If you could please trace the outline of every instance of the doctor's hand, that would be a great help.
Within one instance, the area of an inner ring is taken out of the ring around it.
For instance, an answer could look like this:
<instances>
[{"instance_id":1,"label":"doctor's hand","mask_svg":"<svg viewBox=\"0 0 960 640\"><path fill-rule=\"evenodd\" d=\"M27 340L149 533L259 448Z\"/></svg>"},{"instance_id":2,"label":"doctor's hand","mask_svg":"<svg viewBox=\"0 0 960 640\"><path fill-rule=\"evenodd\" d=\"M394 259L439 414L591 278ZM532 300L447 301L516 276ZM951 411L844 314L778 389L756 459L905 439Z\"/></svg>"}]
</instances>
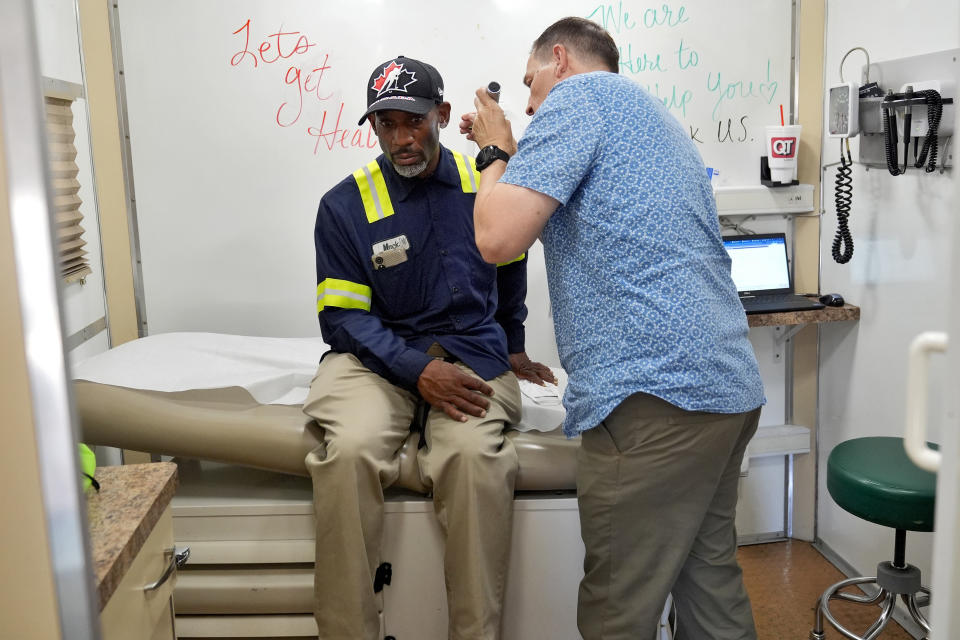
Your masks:
<instances>
[{"instance_id":1,"label":"doctor's hand","mask_svg":"<svg viewBox=\"0 0 960 640\"><path fill-rule=\"evenodd\" d=\"M530 381L542 386L547 382L557 384L557 381L551 369L542 363L531 361L525 352L509 354L509 361L513 372L518 378Z\"/></svg>"},{"instance_id":2,"label":"doctor's hand","mask_svg":"<svg viewBox=\"0 0 960 640\"><path fill-rule=\"evenodd\" d=\"M432 406L442 410L453 419L465 423L468 419L466 414L477 417L485 417L490 401L484 396L493 396L493 389L482 380L465 373L453 364L437 359L432 361L425 367L418 380L417 387L423 398Z\"/></svg>"},{"instance_id":3,"label":"doctor's hand","mask_svg":"<svg viewBox=\"0 0 960 640\"><path fill-rule=\"evenodd\" d=\"M516 143L513 137L511 126L499 104L488 95L485 88L477 89L475 101L477 111L465 114L461 117L460 130L468 139L477 143L480 148L490 145L496 145L511 156L516 153Z\"/></svg>"}]
</instances>

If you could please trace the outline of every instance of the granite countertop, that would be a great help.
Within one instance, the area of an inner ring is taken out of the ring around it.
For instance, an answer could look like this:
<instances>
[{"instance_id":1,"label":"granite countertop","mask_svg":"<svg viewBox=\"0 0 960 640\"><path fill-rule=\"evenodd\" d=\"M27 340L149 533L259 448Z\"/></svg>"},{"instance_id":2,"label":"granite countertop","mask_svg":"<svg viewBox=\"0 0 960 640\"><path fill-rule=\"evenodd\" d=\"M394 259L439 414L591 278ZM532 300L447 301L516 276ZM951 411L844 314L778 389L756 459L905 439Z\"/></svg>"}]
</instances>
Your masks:
<instances>
[{"instance_id":1,"label":"granite countertop","mask_svg":"<svg viewBox=\"0 0 960 640\"><path fill-rule=\"evenodd\" d=\"M753 314L747 316L749 327L797 325L811 323L821 323L860 320L860 307L846 304L842 307L828 307L818 310L800 311L779 313Z\"/></svg>"},{"instance_id":2,"label":"granite countertop","mask_svg":"<svg viewBox=\"0 0 960 640\"><path fill-rule=\"evenodd\" d=\"M91 490L87 495L87 510L92 554L100 611L106 605L173 496L177 486L177 465L171 462L99 467L94 475L101 486L99 493Z\"/></svg>"}]
</instances>

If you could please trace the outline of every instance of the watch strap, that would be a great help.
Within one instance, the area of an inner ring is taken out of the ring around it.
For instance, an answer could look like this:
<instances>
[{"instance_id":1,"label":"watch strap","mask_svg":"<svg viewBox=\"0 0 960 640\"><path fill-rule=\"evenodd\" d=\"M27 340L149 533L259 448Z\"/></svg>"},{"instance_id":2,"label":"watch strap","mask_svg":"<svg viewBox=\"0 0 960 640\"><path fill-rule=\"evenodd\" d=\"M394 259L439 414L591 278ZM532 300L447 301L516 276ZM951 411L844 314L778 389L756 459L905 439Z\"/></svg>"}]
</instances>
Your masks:
<instances>
[{"instance_id":1,"label":"watch strap","mask_svg":"<svg viewBox=\"0 0 960 640\"><path fill-rule=\"evenodd\" d=\"M476 158L476 167L478 171L482 171L498 159L508 163L510 157L508 153L495 145L488 145L481 149Z\"/></svg>"}]
</instances>

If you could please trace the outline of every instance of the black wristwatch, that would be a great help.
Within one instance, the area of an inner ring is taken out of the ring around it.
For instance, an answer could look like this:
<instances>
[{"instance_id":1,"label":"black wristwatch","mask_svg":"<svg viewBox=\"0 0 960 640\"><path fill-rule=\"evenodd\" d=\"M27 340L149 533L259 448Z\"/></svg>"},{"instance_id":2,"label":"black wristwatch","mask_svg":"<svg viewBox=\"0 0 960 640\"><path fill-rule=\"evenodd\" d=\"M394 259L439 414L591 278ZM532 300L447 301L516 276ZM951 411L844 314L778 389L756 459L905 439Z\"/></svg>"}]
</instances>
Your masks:
<instances>
[{"instance_id":1,"label":"black wristwatch","mask_svg":"<svg viewBox=\"0 0 960 640\"><path fill-rule=\"evenodd\" d=\"M489 166L496 160L502 160L507 163L510 157L505 151L494 145L488 145L481 149L475 159L477 171L482 171Z\"/></svg>"}]
</instances>

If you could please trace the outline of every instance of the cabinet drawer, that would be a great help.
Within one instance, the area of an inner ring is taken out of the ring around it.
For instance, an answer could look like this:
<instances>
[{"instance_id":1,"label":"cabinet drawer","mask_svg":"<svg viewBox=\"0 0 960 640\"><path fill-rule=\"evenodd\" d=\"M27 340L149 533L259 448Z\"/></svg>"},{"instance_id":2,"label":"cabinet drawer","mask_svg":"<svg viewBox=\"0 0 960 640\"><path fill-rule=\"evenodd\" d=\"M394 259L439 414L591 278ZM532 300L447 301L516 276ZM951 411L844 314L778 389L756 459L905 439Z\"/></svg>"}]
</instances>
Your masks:
<instances>
[{"instance_id":1,"label":"cabinet drawer","mask_svg":"<svg viewBox=\"0 0 960 640\"><path fill-rule=\"evenodd\" d=\"M144 591L144 586L154 582L161 577L171 561L164 551L174 546L172 516L169 506L161 516L114 593L103 609L100 617L104 640L128 640L132 638L155 638L158 626L166 625L171 613L171 598L176 578L175 572L161 587L151 591Z\"/></svg>"},{"instance_id":2,"label":"cabinet drawer","mask_svg":"<svg viewBox=\"0 0 960 640\"><path fill-rule=\"evenodd\" d=\"M175 520L177 541L246 540L313 540L315 535L315 520L312 513L304 514L225 515L211 515L186 517L178 516Z\"/></svg>"},{"instance_id":3,"label":"cabinet drawer","mask_svg":"<svg viewBox=\"0 0 960 640\"><path fill-rule=\"evenodd\" d=\"M255 615L225 615L221 616L177 616L177 627L178 637L182 640L200 638L282 638L286 639L317 638L317 627L312 615L269 615L265 616Z\"/></svg>"},{"instance_id":4,"label":"cabinet drawer","mask_svg":"<svg viewBox=\"0 0 960 640\"><path fill-rule=\"evenodd\" d=\"M191 550L189 567L194 568L201 565L235 565L296 564L313 564L315 559L315 540L212 540L198 541L177 537L178 546L188 546ZM176 533L177 517L173 520Z\"/></svg>"},{"instance_id":5,"label":"cabinet drawer","mask_svg":"<svg viewBox=\"0 0 960 640\"><path fill-rule=\"evenodd\" d=\"M313 609L314 581L314 570L312 565L289 567L273 565L264 567L230 567L213 569L203 568L181 571L174 594L175 607L178 615L203 614L311 614Z\"/></svg>"}]
</instances>

